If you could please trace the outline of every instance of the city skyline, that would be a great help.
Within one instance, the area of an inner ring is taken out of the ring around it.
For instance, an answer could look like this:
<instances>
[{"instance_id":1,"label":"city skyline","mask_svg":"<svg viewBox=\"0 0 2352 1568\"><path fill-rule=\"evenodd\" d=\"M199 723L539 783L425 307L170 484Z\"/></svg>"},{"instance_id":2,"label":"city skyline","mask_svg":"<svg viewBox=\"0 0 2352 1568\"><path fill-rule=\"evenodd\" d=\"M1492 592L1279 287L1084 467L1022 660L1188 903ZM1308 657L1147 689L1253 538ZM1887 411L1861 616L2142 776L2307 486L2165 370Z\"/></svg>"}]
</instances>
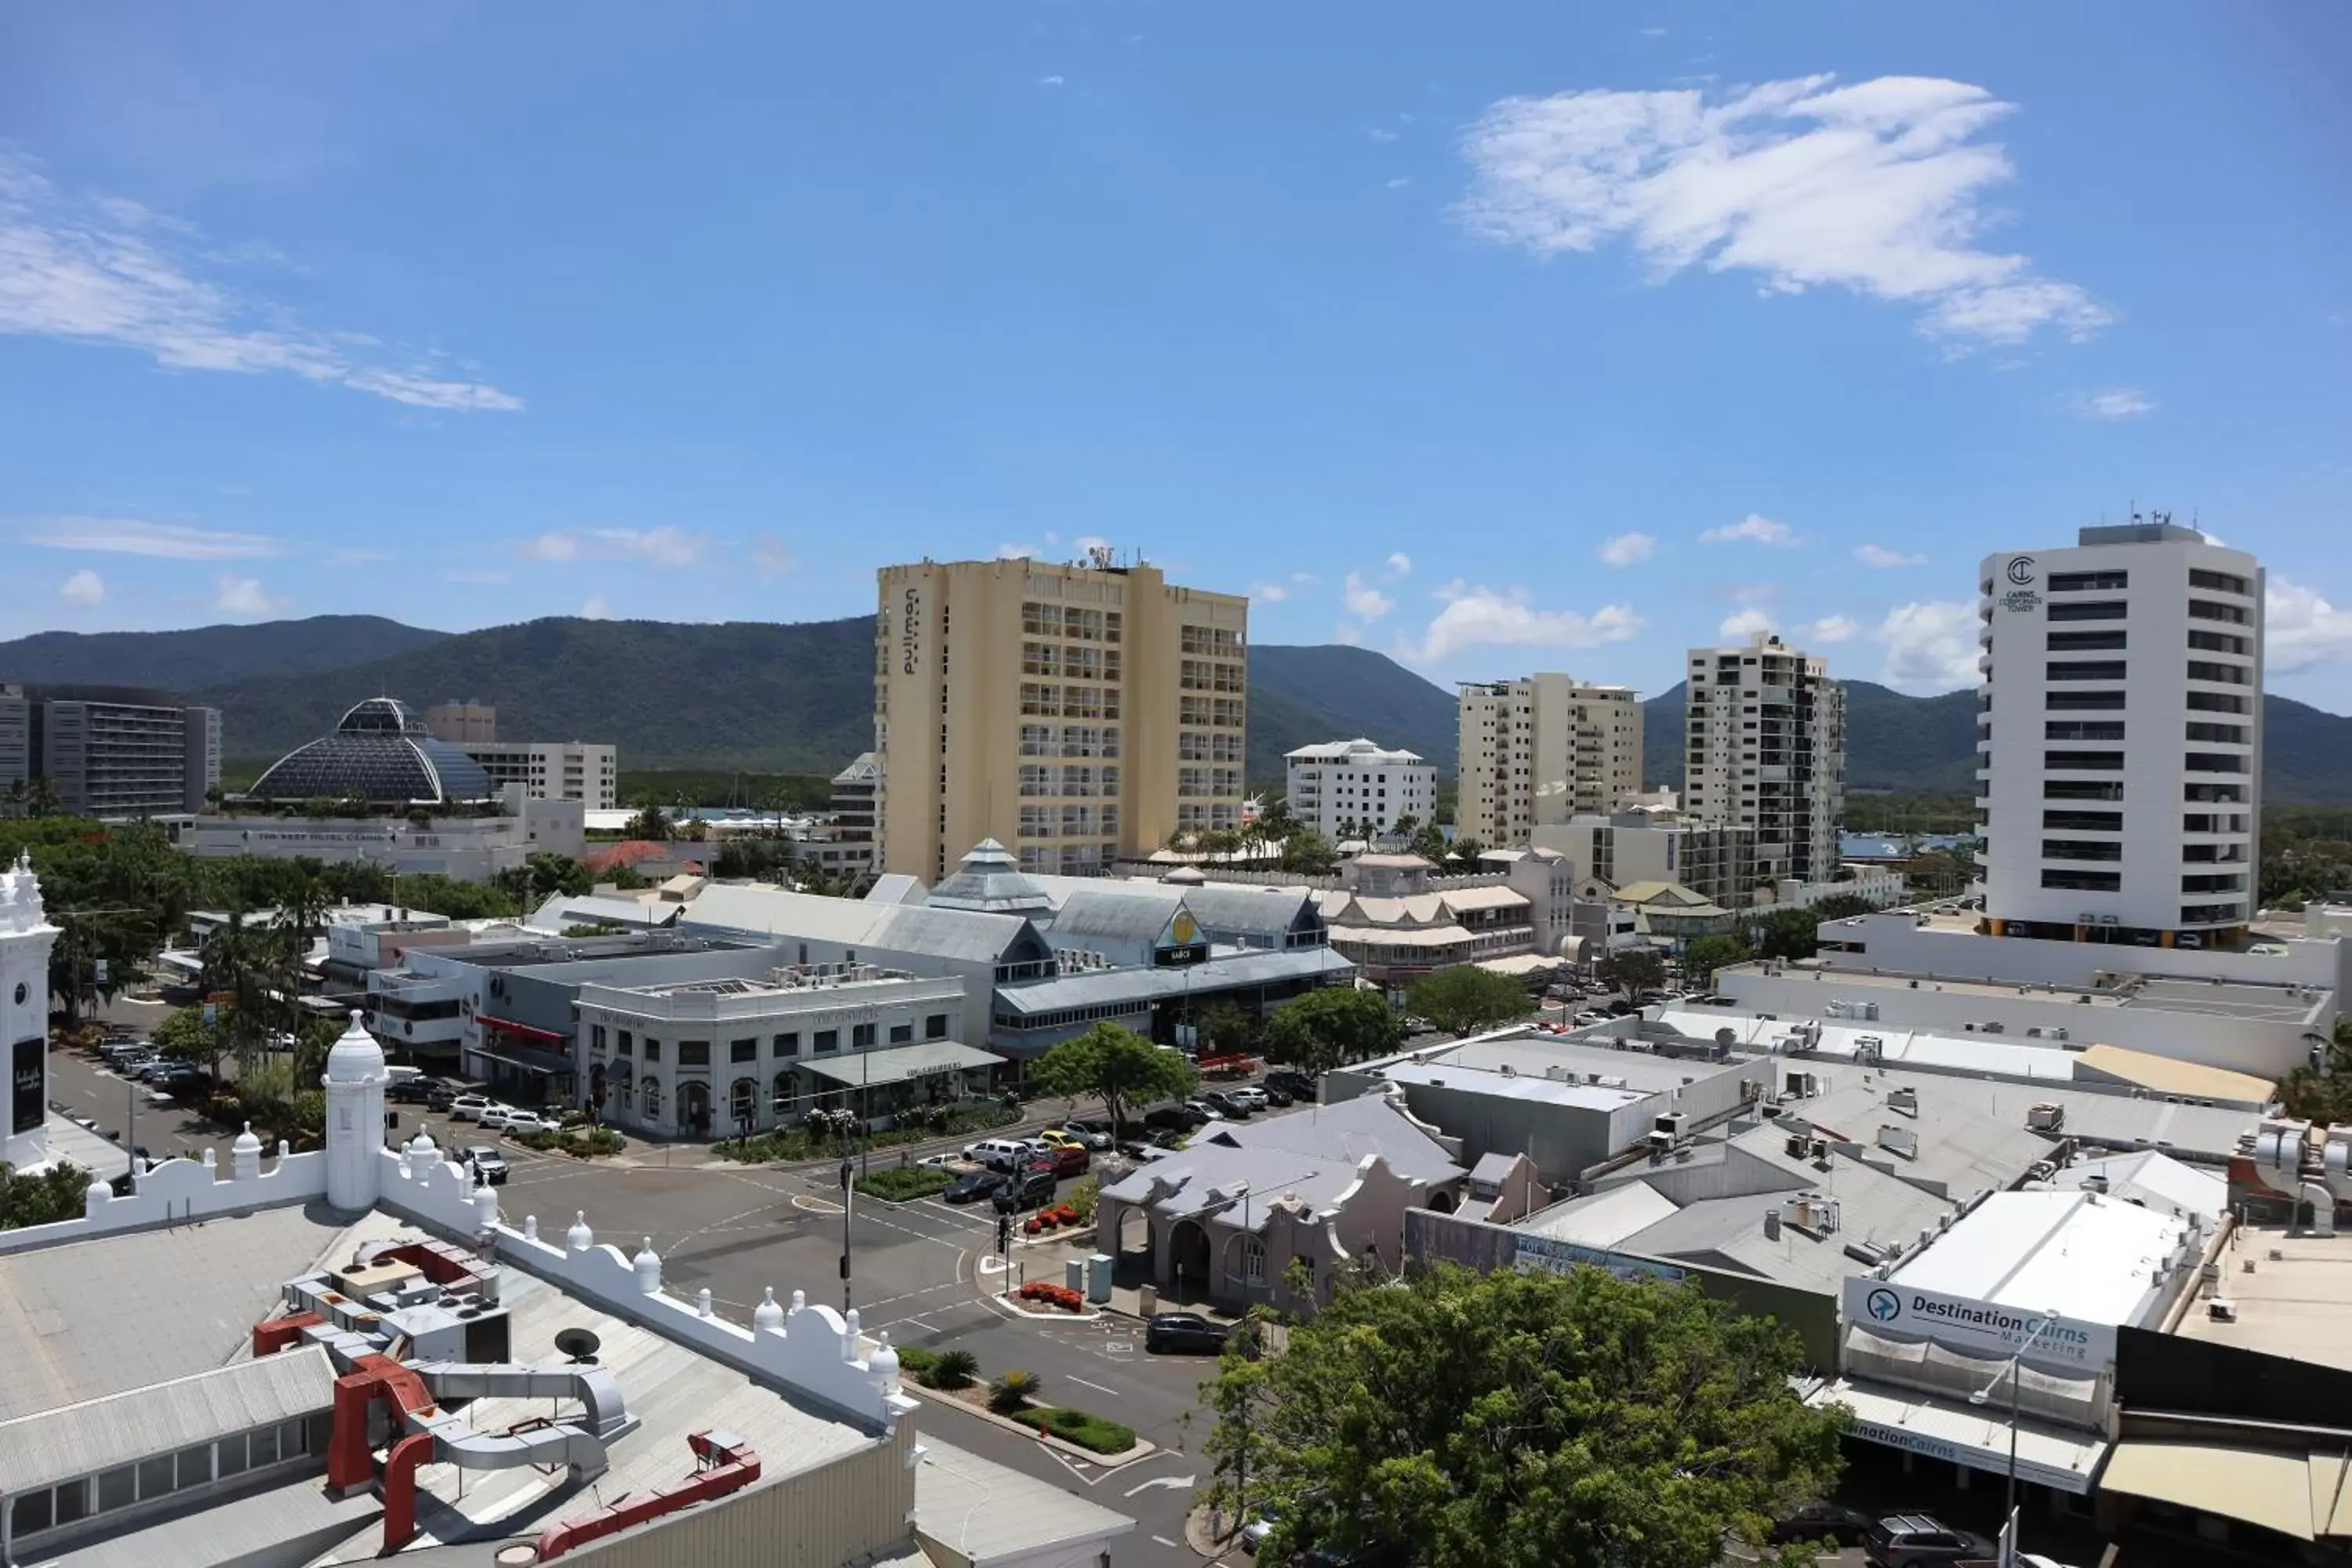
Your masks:
<instances>
[{"instance_id":1,"label":"city skyline","mask_svg":"<svg viewBox=\"0 0 2352 1568\"><path fill-rule=\"evenodd\" d=\"M102 14L15 14L1 21L0 458L17 482L0 506L0 637L368 610L454 631L548 615L796 621L863 614L877 564L1117 545L1204 587L1248 595L1260 640L1362 643L1444 684L1541 668L1664 691L1687 648L1773 628L1856 678L1924 693L1973 683L1975 560L2154 507L2204 523L2270 567L2271 689L2352 711L2352 578L2328 548L2351 483L2341 367L2352 307L2326 264L2352 235L2325 195L2343 110L2281 89L2345 43L2342 19L2282 10L2232 30L2189 8L2091 7L2012 27L1969 16L1752 19L1705 6L1649 20L1498 19L1470 36L1402 10L1364 13L1336 43L1311 16L1263 19L1241 56L1214 17L942 16L923 38L870 17L761 19L682 37L589 6L552 69L519 68L542 41L528 21L488 15L111 22Z\"/></svg>"}]
</instances>

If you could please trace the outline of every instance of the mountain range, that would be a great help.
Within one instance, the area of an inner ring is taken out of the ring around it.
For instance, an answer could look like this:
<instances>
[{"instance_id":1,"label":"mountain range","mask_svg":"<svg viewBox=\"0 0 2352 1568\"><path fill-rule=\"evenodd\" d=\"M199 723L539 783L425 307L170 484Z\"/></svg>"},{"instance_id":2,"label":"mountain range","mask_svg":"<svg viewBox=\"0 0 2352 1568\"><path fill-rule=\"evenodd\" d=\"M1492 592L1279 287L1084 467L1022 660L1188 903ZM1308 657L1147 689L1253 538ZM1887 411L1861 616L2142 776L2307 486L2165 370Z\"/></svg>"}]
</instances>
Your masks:
<instances>
[{"instance_id":1,"label":"mountain range","mask_svg":"<svg viewBox=\"0 0 2352 1568\"><path fill-rule=\"evenodd\" d=\"M691 624L552 618L453 635L361 615L152 633L44 633L0 645L0 681L162 686L223 710L226 756L264 762L328 731L349 705L371 695L396 695L418 706L465 697L496 704L502 737L612 741L625 769L698 767L829 773L871 744L872 619L861 616L823 622ZM1416 752L1453 773L1456 732L1454 695L1372 650L1347 646L1255 645L1250 650L1248 775L1255 782L1280 779L1284 752L1305 743L1360 736ZM1976 697L1967 689L1921 699L1856 679L1846 682L1850 789L1968 795L1973 784ZM2264 697L2266 798L2281 805L2352 801L2352 721L2274 695ZM1684 689L1679 685L1645 701L1645 773L1651 784L1680 782Z\"/></svg>"}]
</instances>

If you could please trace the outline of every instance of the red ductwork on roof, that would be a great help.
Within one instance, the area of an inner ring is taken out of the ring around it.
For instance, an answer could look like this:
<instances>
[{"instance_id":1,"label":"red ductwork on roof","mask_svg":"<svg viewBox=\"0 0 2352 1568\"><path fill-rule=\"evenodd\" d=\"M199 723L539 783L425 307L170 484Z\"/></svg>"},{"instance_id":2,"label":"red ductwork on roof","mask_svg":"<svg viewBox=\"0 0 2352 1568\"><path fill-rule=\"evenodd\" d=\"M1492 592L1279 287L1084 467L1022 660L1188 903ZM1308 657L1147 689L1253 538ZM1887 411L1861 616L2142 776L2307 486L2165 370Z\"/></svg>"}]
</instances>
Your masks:
<instances>
[{"instance_id":1,"label":"red ductwork on roof","mask_svg":"<svg viewBox=\"0 0 2352 1568\"><path fill-rule=\"evenodd\" d=\"M698 1459L698 1472L680 1484L551 1528L537 1538L539 1562L547 1563L570 1551L635 1525L703 1501L727 1495L759 1479L761 1460L744 1440L730 1433L708 1430L689 1434L688 1440Z\"/></svg>"},{"instance_id":2,"label":"red ductwork on roof","mask_svg":"<svg viewBox=\"0 0 2352 1568\"><path fill-rule=\"evenodd\" d=\"M252 1354L257 1359L273 1354L299 1342L305 1328L321 1325L327 1321L316 1312L302 1312L257 1324L252 1331Z\"/></svg>"}]
</instances>

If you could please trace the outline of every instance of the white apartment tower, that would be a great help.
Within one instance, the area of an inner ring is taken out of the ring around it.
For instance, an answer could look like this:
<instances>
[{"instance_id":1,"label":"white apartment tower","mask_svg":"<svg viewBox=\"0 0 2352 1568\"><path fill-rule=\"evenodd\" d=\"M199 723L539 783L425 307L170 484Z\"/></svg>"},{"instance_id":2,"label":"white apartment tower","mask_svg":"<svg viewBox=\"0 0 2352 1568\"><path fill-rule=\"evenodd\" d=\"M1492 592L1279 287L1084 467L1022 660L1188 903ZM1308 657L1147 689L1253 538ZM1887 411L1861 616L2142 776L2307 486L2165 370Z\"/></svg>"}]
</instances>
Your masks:
<instances>
[{"instance_id":1,"label":"white apartment tower","mask_svg":"<svg viewBox=\"0 0 2352 1568\"><path fill-rule=\"evenodd\" d=\"M1684 810L1695 818L1756 829L1755 868L1759 879L1828 880L1837 869L1837 826L1843 804L1845 723L1843 689L1828 676L1826 660L1787 646L1777 637L1759 632L1745 646L1691 649L1686 670Z\"/></svg>"},{"instance_id":2,"label":"white apartment tower","mask_svg":"<svg viewBox=\"0 0 2352 1568\"><path fill-rule=\"evenodd\" d=\"M1980 565L1979 807L1985 846L1980 854L1989 928L1994 934L2199 948L2240 935L2254 896L2262 773L2263 576L2259 562L2156 514L2152 521L2081 529L2077 547L1991 554Z\"/></svg>"},{"instance_id":3,"label":"white apartment tower","mask_svg":"<svg viewBox=\"0 0 2352 1568\"><path fill-rule=\"evenodd\" d=\"M891 565L879 570L876 660L877 868L937 881L985 838L1013 847L1024 871L1093 875L1120 857L1150 854L1178 831L1238 828L1245 777L1247 599L1171 584L1156 566L1118 563L1106 549L1063 565L1023 559Z\"/></svg>"},{"instance_id":4,"label":"white apartment tower","mask_svg":"<svg viewBox=\"0 0 2352 1568\"><path fill-rule=\"evenodd\" d=\"M1401 820L1410 816L1418 826L1432 823L1435 804L1436 769L1412 751L1383 749L1370 740L1361 738L1298 748L1286 753L1286 804L1292 816L1318 832L1335 840L1359 834L1383 834L1395 831Z\"/></svg>"},{"instance_id":5,"label":"white apartment tower","mask_svg":"<svg viewBox=\"0 0 2352 1568\"><path fill-rule=\"evenodd\" d=\"M1585 684L1564 673L1539 673L1518 680L1461 683L1458 707L1459 832L1490 848L1526 845L1537 826L1563 824L1578 815L1606 814L1643 787L1643 711L1632 688Z\"/></svg>"}]
</instances>

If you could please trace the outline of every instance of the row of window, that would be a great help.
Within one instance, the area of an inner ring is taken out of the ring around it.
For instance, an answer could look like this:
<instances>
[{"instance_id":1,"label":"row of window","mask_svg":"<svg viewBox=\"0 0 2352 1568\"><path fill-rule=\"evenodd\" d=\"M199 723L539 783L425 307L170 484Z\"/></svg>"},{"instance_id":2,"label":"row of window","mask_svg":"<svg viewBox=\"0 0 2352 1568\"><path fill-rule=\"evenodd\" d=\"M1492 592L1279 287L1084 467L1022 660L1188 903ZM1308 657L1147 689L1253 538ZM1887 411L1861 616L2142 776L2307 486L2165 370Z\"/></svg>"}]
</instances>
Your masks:
<instances>
[{"instance_id":1,"label":"row of window","mask_svg":"<svg viewBox=\"0 0 2352 1568\"><path fill-rule=\"evenodd\" d=\"M1122 783L1121 768L1117 765L1072 764L1057 767L1047 764L1024 763L1020 767L1018 789L1023 797L1116 797L1120 793Z\"/></svg>"},{"instance_id":2,"label":"row of window","mask_svg":"<svg viewBox=\"0 0 2352 1568\"><path fill-rule=\"evenodd\" d=\"M1025 724L1022 727L1020 750L1023 756L1062 756L1117 758L1121 752L1121 731L1118 726L1071 725L1067 726Z\"/></svg>"},{"instance_id":3,"label":"row of window","mask_svg":"<svg viewBox=\"0 0 2352 1568\"><path fill-rule=\"evenodd\" d=\"M1049 718L1063 717L1089 720L1117 720L1121 717L1120 692L1117 687L1056 686L1024 682L1020 689L1021 714L1027 718Z\"/></svg>"},{"instance_id":4,"label":"row of window","mask_svg":"<svg viewBox=\"0 0 2352 1568\"><path fill-rule=\"evenodd\" d=\"M1245 703L1237 698L1213 698L1187 695L1180 699L1179 721L1181 724L1194 726L1241 729L1244 721Z\"/></svg>"},{"instance_id":5,"label":"row of window","mask_svg":"<svg viewBox=\"0 0 2352 1568\"><path fill-rule=\"evenodd\" d=\"M1246 678L1242 665L1187 659L1180 662L1179 685L1181 690L1241 694L1246 691Z\"/></svg>"},{"instance_id":6,"label":"row of window","mask_svg":"<svg viewBox=\"0 0 2352 1568\"><path fill-rule=\"evenodd\" d=\"M1181 731L1179 735L1179 761L1187 763L1241 763L1244 759L1244 738L1242 734L1222 731Z\"/></svg>"},{"instance_id":7,"label":"row of window","mask_svg":"<svg viewBox=\"0 0 2352 1568\"><path fill-rule=\"evenodd\" d=\"M1115 803L1098 807L1066 804L1060 806L1025 805L1020 807L1018 832L1023 838L1115 836L1119 832L1120 807Z\"/></svg>"},{"instance_id":8,"label":"row of window","mask_svg":"<svg viewBox=\"0 0 2352 1568\"><path fill-rule=\"evenodd\" d=\"M993 1016L993 1027L1020 1033L1068 1028L1104 1019L1124 1019L1150 1012L1150 1001L1137 999L1031 1015L1007 1013Z\"/></svg>"},{"instance_id":9,"label":"row of window","mask_svg":"<svg viewBox=\"0 0 2352 1568\"><path fill-rule=\"evenodd\" d=\"M612 1029L612 1055L656 1064L665 1060L665 1042L651 1037L639 1037L630 1029ZM706 1067L711 1064L712 1042L706 1040L677 1040L675 1066ZM751 1063L759 1059L758 1037L729 1041L729 1060L732 1063ZM774 1034L770 1054L776 1058L790 1058L801 1053L801 1031ZM841 1047L838 1027L810 1031L810 1042L814 1054L835 1052ZM929 1014L923 1022L923 1038L932 1041L948 1037L951 1019L949 1013ZM851 1026L851 1049L870 1049L877 1044L877 1024L858 1023ZM887 1039L892 1045L912 1042L915 1025L908 1021L890 1024ZM590 1028L591 1053L601 1057L607 1049L608 1029L604 1024L593 1024Z\"/></svg>"},{"instance_id":10,"label":"row of window","mask_svg":"<svg viewBox=\"0 0 2352 1568\"><path fill-rule=\"evenodd\" d=\"M1115 682L1122 679L1121 655L1118 649L1079 647L1066 647L1052 644L1027 642L1023 645L1022 672L1025 675L1083 680L1106 680Z\"/></svg>"},{"instance_id":11,"label":"row of window","mask_svg":"<svg viewBox=\"0 0 2352 1568\"><path fill-rule=\"evenodd\" d=\"M19 1493L10 1500L12 1535L21 1537L75 1523L94 1514L119 1510L231 1477L303 1458L313 1451L310 1422L299 1419L259 1428L55 1486Z\"/></svg>"},{"instance_id":12,"label":"row of window","mask_svg":"<svg viewBox=\"0 0 2352 1568\"><path fill-rule=\"evenodd\" d=\"M2120 873L2080 870L2067 868L2044 868L2041 874L2043 889L2068 890L2120 891ZM2044 841L2044 858L2114 863L2121 858L2119 846L2093 846L2081 842ZM2180 890L2184 893L2243 892L2247 882L2243 873L2191 873L2180 877ZM2096 854L2070 852L2093 848L2112 849L2116 853ZM2068 853L2053 853L2059 847L2070 849Z\"/></svg>"},{"instance_id":13,"label":"row of window","mask_svg":"<svg viewBox=\"0 0 2352 1568\"><path fill-rule=\"evenodd\" d=\"M1121 641L1123 621L1121 612L1060 606L1036 602L1024 602L1023 608L1023 631L1025 637L1053 637L1069 640L1083 640L1116 644Z\"/></svg>"},{"instance_id":14,"label":"row of window","mask_svg":"<svg viewBox=\"0 0 2352 1568\"><path fill-rule=\"evenodd\" d=\"M1184 625L1180 632L1180 651L1186 655L1205 655L1221 658L1243 658L1244 653L1244 644L1242 633L1235 629Z\"/></svg>"}]
</instances>

